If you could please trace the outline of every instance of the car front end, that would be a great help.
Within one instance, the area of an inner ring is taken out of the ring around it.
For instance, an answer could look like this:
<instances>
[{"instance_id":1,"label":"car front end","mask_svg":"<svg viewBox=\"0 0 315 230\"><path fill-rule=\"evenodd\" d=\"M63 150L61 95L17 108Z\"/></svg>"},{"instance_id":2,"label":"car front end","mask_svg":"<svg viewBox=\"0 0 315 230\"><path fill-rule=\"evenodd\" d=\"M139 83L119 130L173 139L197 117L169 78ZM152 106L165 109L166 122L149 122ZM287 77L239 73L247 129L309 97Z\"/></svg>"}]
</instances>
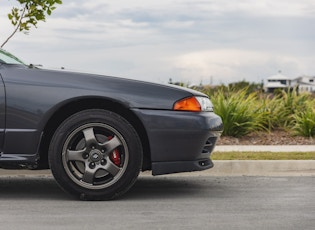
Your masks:
<instances>
[{"instance_id":1,"label":"car front end","mask_svg":"<svg viewBox=\"0 0 315 230\"><path fill-rule=\"evenodd\" d=\"M223 129L222 119L214 113L211 101L205 96L201 96L198 92L198 96L191 96L179 100L174 103L172 110L133 109L134 113L140 118L146 128L151 149L152 174L157 175L180 172L198 171L208 169L212 167L211 154L215 146L217 140L220 136Z\"/></svg>"}]
</instances>

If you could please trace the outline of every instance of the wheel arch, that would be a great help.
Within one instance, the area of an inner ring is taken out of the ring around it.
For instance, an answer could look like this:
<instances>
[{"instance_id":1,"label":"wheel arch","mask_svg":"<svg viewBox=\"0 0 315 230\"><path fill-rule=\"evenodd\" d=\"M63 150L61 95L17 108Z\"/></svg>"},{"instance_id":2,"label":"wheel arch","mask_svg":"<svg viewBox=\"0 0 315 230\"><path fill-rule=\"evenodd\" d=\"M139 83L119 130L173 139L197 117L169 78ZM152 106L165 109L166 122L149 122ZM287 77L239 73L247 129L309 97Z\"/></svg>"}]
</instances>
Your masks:
<instances>
[{"instance_id":1,"label":"wheel arch","mask_svg":"<svg viewBox=\"0 0 315 230\"><path fill-rule=\"evenodd\" d=\"M114 112L118 114L127 120L134 128L138 134L142 144L143 154L143 164L142 169L147 170L151 169L151 155L149 142L147 132L139 118L129 109L121 103L109 99L103 98L81 98L67 103L54 112L50 117L46 123L43 130L43 135L40 143L39 150L39 157L38 168L48 168L48 150L51 139L59 125L66 119L70 116L80 111L90 109L101 109L108 110Z\"/></svg>"}]
</instances>

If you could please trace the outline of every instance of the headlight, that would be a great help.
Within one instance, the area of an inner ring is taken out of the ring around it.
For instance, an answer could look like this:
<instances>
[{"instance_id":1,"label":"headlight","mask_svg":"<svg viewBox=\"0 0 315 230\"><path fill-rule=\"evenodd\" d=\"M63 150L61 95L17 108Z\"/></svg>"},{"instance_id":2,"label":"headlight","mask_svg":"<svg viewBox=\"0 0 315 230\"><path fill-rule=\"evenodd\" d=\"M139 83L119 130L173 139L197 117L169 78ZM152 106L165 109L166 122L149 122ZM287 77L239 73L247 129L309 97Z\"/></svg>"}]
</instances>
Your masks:
<instances>
[{"instance_id":1,"label":"headlight","mask_svg":"<svg viewBox=\"0 0 315 230\"><path fill-rule=\"evenodd\" d=\"M213 112L213 105L209 98L205 97L196 97L196 98L198 101L201 107L201 110L204 111L209 111Z\"/></svg>"},{"instance_id":2,"label":"headlight","mask_svg":"<svg viewBox=\"0 0 315 230\"><path fill-rule=\"evenodd\" d=\"M209 98L206 97L194 96L193 97L185 98L178 101L174 104L173 108L174 110L185 111L201 112L202 111L209 111L213 112L213 106Z\"/></svg>"}]
</instances>

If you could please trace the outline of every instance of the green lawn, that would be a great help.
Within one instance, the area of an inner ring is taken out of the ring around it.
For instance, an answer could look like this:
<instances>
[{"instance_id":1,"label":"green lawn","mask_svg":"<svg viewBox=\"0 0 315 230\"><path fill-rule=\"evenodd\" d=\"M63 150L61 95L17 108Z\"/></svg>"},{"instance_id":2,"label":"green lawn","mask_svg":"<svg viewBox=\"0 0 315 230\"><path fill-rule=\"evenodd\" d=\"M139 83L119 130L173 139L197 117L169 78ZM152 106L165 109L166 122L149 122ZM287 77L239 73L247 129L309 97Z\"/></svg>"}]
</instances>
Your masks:
<instances>
[{"instance_id":1,"label":"green lawn","mask_svg":"<svg viewBox=\"0 0 315 230\"><path fill-rule=\"evenodd\" d=\"M315 160L315 151L313 152L214 152L212 155L211 159L214 160Z\"/></svg>"}]
</instances>

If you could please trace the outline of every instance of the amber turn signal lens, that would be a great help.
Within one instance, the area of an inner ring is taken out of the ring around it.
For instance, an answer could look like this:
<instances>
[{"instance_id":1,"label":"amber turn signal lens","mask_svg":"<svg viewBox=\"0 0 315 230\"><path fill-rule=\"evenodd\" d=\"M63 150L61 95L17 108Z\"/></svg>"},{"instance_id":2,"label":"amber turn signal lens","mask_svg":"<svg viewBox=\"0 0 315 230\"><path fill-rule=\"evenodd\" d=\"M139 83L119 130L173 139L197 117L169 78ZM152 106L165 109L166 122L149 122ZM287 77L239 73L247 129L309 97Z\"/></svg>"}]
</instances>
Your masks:
<instances>
[{"instance_id":1,"label":"amber turn signal lens","mask_svg":"<svg viewBox=\"0 0 315 230\"><path fill-rule=\"evenodd\" d=\"M188 97L190 98L185 98L181 100L176 102L174 105L173 109L175 110L188 111L192 111L196 112L201 111L201 107L198 101L195 97Z\"/></svg>"}]
</instances>

